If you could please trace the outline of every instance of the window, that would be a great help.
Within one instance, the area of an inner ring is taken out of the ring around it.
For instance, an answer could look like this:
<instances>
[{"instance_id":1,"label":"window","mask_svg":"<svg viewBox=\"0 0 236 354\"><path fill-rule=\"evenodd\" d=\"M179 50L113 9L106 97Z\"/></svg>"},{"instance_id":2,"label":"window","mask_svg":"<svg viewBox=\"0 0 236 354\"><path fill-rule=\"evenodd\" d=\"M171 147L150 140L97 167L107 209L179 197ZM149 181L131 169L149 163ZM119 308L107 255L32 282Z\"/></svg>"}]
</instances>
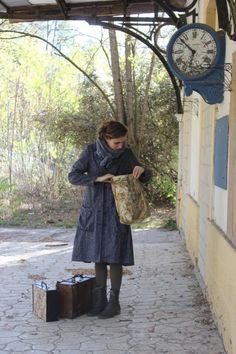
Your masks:
<instances>
[{"instance_id":1,"label":"window","mask_svg":"<svg viewBox=\"0 0 236 354\"><path fill-rule=\"evenodd\" d=\"M227 176L228 154L228 116L225 116L221 118L216 120L215 130L215 134L214 157L214 181L215 185L221 188L226 190L227 188Z\"/></svg>"}]
</instances>

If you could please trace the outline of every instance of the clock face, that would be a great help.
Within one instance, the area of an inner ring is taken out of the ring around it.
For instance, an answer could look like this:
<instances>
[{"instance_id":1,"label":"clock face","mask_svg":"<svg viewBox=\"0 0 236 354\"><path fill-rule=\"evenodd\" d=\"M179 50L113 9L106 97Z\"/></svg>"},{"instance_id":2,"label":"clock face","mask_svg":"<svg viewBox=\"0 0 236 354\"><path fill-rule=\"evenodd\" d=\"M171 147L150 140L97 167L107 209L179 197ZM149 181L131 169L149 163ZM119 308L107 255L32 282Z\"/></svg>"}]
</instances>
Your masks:
<instances>
[{"instance_id":1,"label":"clock face","mask_svg":"<svg viewBox=\"0 0 236 354\"><path fill-rule=\"evenodd\" d=\"M172 45L171 54L172 60L176 70L181 73L190 78L193 78L205 73L211 68L215 61L217 53L217 48L216 41L214 37L211 32L202 28L193 27L187 29L178 35L174 41Z\"/></svg>"}]
</instances>

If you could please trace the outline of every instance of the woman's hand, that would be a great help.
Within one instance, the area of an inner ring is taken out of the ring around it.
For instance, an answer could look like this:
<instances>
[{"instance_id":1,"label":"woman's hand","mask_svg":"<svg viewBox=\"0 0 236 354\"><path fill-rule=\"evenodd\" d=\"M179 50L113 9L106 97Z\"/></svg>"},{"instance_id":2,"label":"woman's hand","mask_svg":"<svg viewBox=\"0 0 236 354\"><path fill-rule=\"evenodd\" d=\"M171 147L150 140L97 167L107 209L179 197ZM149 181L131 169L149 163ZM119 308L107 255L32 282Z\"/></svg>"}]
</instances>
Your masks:
<instances>
[{"instance_id":1,"label":"woman's hand","mask_svg":"<svg viewBox=\"0 0 236 354\"><path fill-rule=\"evenodd\" d=\"M102 176L97 177L95 181L98 182L106 182L111 183L111 180L114 176L111 174L107 174Z\"/></svg>"},{"instance_id":2,"label":"woman's hand","mask_svg":"<svg viewBox=\"0 0 236 354\"><path fill-rule=\"evenodd\" d=\"M133 170L133 177L136 179L138 179L144 171L145 171L143 167L139 166L135 166Z\"/></svg>"}]
</instances>

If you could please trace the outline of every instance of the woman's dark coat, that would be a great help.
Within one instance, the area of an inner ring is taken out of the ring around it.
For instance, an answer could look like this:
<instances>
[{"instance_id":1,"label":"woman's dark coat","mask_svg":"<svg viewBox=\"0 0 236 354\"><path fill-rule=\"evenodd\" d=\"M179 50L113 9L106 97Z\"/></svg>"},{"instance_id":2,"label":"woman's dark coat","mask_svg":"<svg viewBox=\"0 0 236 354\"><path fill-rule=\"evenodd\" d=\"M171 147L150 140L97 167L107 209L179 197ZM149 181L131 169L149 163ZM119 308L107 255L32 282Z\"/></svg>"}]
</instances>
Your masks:
<instances>
[{"instance_id":1,"label":"woman's dark coat","mask_svg":"<svg viewBox=\"0 0 236 354\"><path fill-rule=\"evenodd\" d=\"M129 225L125 225L120 223L117 213L110 183L106 182L95 182L97 177L107 174L119 175L130 174L135 166L141 165L134 155L130 148L126 148L120 157L113 160L109 168L100 167L100 159L96 151L96 144L91 144L87 146L73 166L71 171L68 177L71 184L78 185L87 186L79 217L77 229L74 242L72 260L77 261L101 263L116 263L126 265L134 265L133 247L131 229ZM150 170L146 170L140 177L140 181L145 183L150 179L151 175Z\"/></svg>"}]
</instances>

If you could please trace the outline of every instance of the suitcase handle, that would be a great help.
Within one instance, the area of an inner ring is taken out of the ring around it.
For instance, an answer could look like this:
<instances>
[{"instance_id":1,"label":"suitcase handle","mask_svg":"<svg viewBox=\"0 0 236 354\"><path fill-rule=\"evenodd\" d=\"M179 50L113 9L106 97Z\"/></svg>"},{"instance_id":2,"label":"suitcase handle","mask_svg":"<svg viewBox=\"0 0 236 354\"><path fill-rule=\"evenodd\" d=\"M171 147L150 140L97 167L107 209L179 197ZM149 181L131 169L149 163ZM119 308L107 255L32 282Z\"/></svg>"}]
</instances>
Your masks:
<instances>
[{"instance_id":1,"label":"suitcase handle","mask_svg":"<svg viewBox=\"0 0 236 354\"><path fill-rule=\"evenodd\" d=\"M83 274L77 274L75 275L69 279L64 280L60 281L60 283L65 282L76 283L76 278L80 278L83 279L84 278Z\"/></svg>"},{"instance_id":2,"label":"suitcase handle","mask_svg":"<svg viewBox=\"0 0 236 354\"><path fill-rule=\"evenodd\" d=\"M46 290L47 292L48 288L48 285L43 281L41 281L40 286L41 288Z\"/></svg>"},{"instance_id":3,"label":"suitcase handle","mask_svg":"<svg viewBox=\"0 0 236 354\"><path fill-rule=\"evenodd\" d=\"M84 278L83 274L77 274L75 275L71 278L72 282L76 282L76 278L82 278L83 279Z\"/></svg>"},{"instance_id":4,"label":"suitcase handle","mask_svg":"<svg viewBox=\"0 0 236 354\"><path fill-rule=\"evenodd\" d=\"M84 275L82 274L77 274L72 277L73 278L78 278L76 277L84 278Z\"/></svg>"}]
</instances>

